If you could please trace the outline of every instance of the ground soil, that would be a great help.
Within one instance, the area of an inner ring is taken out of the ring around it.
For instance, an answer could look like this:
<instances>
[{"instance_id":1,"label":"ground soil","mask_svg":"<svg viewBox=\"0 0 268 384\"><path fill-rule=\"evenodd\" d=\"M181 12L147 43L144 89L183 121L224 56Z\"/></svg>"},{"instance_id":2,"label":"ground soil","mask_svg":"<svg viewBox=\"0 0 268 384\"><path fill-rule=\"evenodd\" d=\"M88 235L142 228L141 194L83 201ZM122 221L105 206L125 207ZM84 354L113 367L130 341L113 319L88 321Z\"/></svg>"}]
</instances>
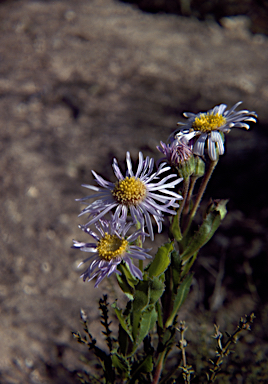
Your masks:
<instances>
[{"instance_id":1,"label":"ground soil","mask_svg":"<svg viewBox=\"0 0 268 384\"><path fill-rule=\"evenodd\" d=\"M264 326L267 320L267 229L268 208L266 188L268 135L268 38L264 35L250 33L246 16L222 19L221 24L173 15L147 14L132 6L112 0L20 1L0 2L0 125L1 230L0 287L1 314L0 337L0 383L77 383L75 371L82 368L79 358L79 349L70 333L80 328L79 313L81 306L90 313L91 331L99 336L97 302L102 293L111 292L110 282L105 282L95 291L93 282L83 283L76 268L82 257L78 251L71 249L72 239L84 240L77 225L85 222L86 218L77 216L82 206L74 200L88 193L80 184L93 182L91 169L112 180L111 161L115 155L123 166L126 150L136 159L140 150L158 160L160 156L156 149L160 140L166 141L184 112L206 110L221 102L230 106L243 99L243 107L258 112L260 122L249 131L232 131L227 138L226 151L211 182L205 198L229 198L229 215L213 240L202 251L195 267L195 281L181 316L191 323L194 330L206 321L212 333L214 320L229 331L241 316L252 311L257 311L256 327L243 350L258 354L259 362L267 359L267 331ZM199 320L193 323L191 313L199 314Z\"/></svg>"}]
</instances>

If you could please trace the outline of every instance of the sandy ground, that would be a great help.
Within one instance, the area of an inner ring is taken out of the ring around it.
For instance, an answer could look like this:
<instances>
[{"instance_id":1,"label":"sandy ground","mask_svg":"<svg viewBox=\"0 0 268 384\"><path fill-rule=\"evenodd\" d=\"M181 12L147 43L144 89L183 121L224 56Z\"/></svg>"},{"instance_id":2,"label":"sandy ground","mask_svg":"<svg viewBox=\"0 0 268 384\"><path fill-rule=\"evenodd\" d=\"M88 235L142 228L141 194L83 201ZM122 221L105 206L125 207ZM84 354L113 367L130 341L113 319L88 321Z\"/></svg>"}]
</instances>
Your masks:
<instances>
[{"instance_id":1,"label":"sandy ground","mask_svg":"<svg viewBox=\"0 0 268 384\"><path fill-rule=\"evenodd\" d=\"M268 208L266 188L268 135L268 39L264 35L250 34L244 17L222 20L223 28L212 21L202 22L177 16L145 14L131 6L111 0L31 1L6 1L0 4L0 123L1 233L0 286L1 314L0 337L0 361L1 383L76 383L75 370L80 369L79 348L72 339L71 331L80 328L79 311L81 307L89 311L93 332L99 332L95 321L98 317L97 303L100 296L111 288L107 281L95 291L92 283L83 283L76 268L83 255L70 248L73 238L83 240L77 225L86 219L77 217L82 207L74 200L88 193L79 185L92 182L91 169L112 180L111 161L115 155L122 165L127 149L135 159L140 150L156 159L160 157L155 147L169 136L183 112L205 110L219 103L226 103L229 107L242 99L244 108L257 111L260 123L248 132L236 130L228 136L226 151L211 182L207 197L230 198L230 215L214 240L202 253L196 267L196 278L190 305L183 312L186 319L190 310L215 309L214 319L232 324L247 311L256 310L259 314L259 330L268 317L265 305L267 294L267 229ZM267 339L267 330L259 338ZM223 248L224 258L219 257Z\"/></svg>"}]
</instances>

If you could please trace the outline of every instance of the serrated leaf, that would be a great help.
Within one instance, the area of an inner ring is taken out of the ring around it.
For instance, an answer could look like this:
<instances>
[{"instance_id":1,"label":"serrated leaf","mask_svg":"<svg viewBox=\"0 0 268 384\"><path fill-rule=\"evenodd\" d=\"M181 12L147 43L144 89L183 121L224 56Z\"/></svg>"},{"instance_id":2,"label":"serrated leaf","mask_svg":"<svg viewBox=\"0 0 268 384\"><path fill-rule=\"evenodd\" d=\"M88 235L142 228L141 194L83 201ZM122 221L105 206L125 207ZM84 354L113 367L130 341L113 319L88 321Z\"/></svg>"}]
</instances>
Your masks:
<instances>
[{"instance_id":1,"label":"serrated leaf","mask_svg":"<svg viewBox=\"0 0 268 384\"><path fill-rule=\"evenodd\" d=\"M181 257L184 262L189 259L189 258L209 241L215 232L218 228L221 222L225 216L227 212L226 207L228 200L219 200L219 201L212 203L208 210L208 212L205 217L203 222L192 238L190 240L188 245L181 255Z\"/></svg>"},{"instance_id":2,"label":"serrated leaf","mask_svg":"<svg viewBox=\"0 0 268 384\"><path fill-rule=\"evenodd\" d=\"M170 263L170 253L172 252L173 248L173 243L170 242L165 244L159 248L154 259L153 260L146 270L151 278L154 276L158 277L159 276L165 272L165 271L168 267Z\"/></svg>"},{"instance_id":3,"label":"serrated leaf","mask_svg":"<svg viewBox=\"0 0 268 384\"><path fill-rule=\"evenodd\" d=\"M166 328L165 332L164 333L162 338L160 350L161 352L165 350L166 348L166 350L174 345L174 341L176 330L176 328L171 326L171 327Z\"/></svg>"},{"instance_id":4,"label":"serrated leaf","mask_svg":"<svg viewBox=\"0 0 268 384\"><path fill-rule=\"evenodd\" d=\"M133 339L136 340L137 335L141 317L142 311L146 309L146 308L149 304L150 292L150 286L149 281L144 280L139 282L136 287L134 297L131 316L132 331Z\"/></svg>"},{"instance_id":5,"label":"serrated leaf","mask_svg":"<svg viewBox=\"0 0 268 384\"><path fill-rule=\"evenodd\" d=\"M131 317L132 331L133 338L135 341L137 336L142 314L142 311L146 309L149 304L149 293L150 289L148 281L139 281L141 282L137 285L133 302Z\"/></svg>"},{"instance_id":6,"label":"serrated leaf","mask_svg":"<svg viewBox=\"0 0 268 384\"><path fill-rule=\"evenodd\" d=\"M170 230L174 237L177 242L180 242L182 239L182 235L181 230L179 224L179 215L182 214L178 211L176 215L173 217L171 227L170 225Z\"/></svg>"},{"instance_id":7,"label":"serrated leaf","mask_svg":"<svg viewBox=\"0 0 268 384\"><path fill-rule=\"evenodd\" d=\"M118 274L116 274L117 280L119 285L121 289L127 297L128 299L132 301L134 299L133 290L126 282L124 278Z\"/></svg>"},{"instance_id":8,"label":"serrated leaf","mask_svg":"<svg viewBox=\"0 0 268 384\"><path fill-rule=\"evenodd\" d=\"M122 353L122 355L126 356L128 355L129 347L129 346L133 344L130 340L129 336L128 335L125 330L124 330L120 324L119 325L118 340L120 353Z\"/></svg>"},{"instance_id":9,"label":"serrated leaf","mask_svg":"<svg viewBox=\"0 0 268 384\"><path fill-rule=\"evenodd\" d=\"M146 307L149 303L149 293L150 285L149 281L142 280L144 281L140 281L137 285L135 291L133 303L133 311L138 312L139 312L146 308Z\"/></svg>"},{"instance_id":10,"label":"serrated leaf","mask_svg":"<svg viewBox=\"0 0 268 384\"><path fill-rule=\"evenodd\" d=\"M123 292L128 298L129 300L133 300L134 296L133 294L133 290L129 284L127 282L124 276L117 274L116 273L117 280L120 287Z\"/></svg>"},{"instance_id":11,"label":"serrated leaf","mask_svg":"<svg viewBox=\"0 0 268 384\"><path fill-rule=\"evenodd\" d=\"M127 373L131 372L130 371L130 365L128 360L124 356L119 354L116 352L114 353L112 353L112 361L113 367Z\"/></svg>"},{"instance_id":12,"label":"serrated leaf","mask_svg":"<svg viewBox=\"0 0 268 384\"><path fill-rule=\"evenodd\" d=\"M135 369L134 372L131 372L131 380L127 383L130 384L134 384L138 379L140 382L139 378L140 374L144 373L148 373L153 371L154 365L153 367L153 362L152 355L148 355L141 361Z\"/></svg>"},{"instance_id":13,"label":"serrated leaf","mask_svg":"<svg viewBox=\"0 0 268 384\"><path fill-rule=\"evenodd\" d=\"M114 303L111 305L113 309L114 309L119 322L124 331L126 332L132 342L133 342L132 331L131 326L127 320L127 319L122 313L122 309L119 309L116 305L116 303Z\"/></svg>"},{"instance_id":14,"label":"serrated leaf","mask_svg":"<svg viewBox=\"0 0 268 384\"><path fill-rule=\"evenodd\" d=\"M128 266L125 262L121 262L117 268L125 277L129 285L133 288L135 288L135 286L139 281L138 279L134 277L130 271L129 267Z\"/></svg>"},{"instance_id":15,"label":"serrated leaf","mask_svg":"<svg viewBox=\"0 0 268 384\"><path fill-rule=\"evenodd\" d=\"M136 339L140 325L140 323L144 313L150 305L155 304L157 300L161 297L164 290L165 286L164 282L159 278L155 277L152 279L141 281L137 284L134 296L133 304L132 317L132 330L133 338Z\"/></svg>"},{"instance_id":16,"label":"serrated leaf","mask_svg":"<svg viewBox=\"0 0 268 384\"><path fill-rule=\"evenodd\" d=\"M142 312L141 316L137 333L135 338L135 342L134 347L132 353L133 353L140 344L152 329L154 326L157 320L157 313L154 305L150 305L146 310Z\"/></svg>"},{"instance_id":17,"label":"serrated leaf","mask_svg":"<svg viewBox=\"0 0 268 384\"><path fill-rule=\"evenodd\" d=\"M137 283L138 283L138 279L134 278L131 273L127 265L123 262L116 268L121 272L121 275L117 274L116 274L119 286L125 294L130 300L133 300L134 296L134 288Z\"/></svg>"},{"instance_id":18,"label":"serrated leaf","mask_svg":"<svg viewBox=\"0 0 268 384\"><path fill-rule=\"evenodd\" d=\"M139 332L138 343L139 345L143 340L148 334L151 331L155 324L157 319L157 313L154 306L153 305L149 307L148 308L148 309L142 313L142 315Z\"/></svg>"},{"instance_id":19,"label":"serrated leaf","mask_svg":"<svg viewBox=\"0 0 268 384\"><path fill-rule=\"evenodd\" d=\"M183 281L179 287L176 295L175 298L172 311L171 314L167 320L165 326L167 327L171 326L175 317L178 312L179 309L183 303L189 291L192 279L193 274L189 275L183 280Z\"/></svg>"}]
</instances>

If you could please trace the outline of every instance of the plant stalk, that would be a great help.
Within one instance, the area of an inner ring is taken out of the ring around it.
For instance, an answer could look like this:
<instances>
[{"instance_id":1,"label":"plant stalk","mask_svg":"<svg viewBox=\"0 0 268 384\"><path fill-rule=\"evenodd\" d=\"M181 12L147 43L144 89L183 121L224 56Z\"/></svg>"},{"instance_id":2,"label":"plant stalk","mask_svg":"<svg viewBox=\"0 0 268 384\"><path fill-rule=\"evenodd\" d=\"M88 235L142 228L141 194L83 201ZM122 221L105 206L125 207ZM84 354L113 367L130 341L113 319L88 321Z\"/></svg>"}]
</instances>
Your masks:
<instances>
[{"instance_id":1,"label":"plant stalk","mask_svg":"<svg viewBox=\"0 0 268 384\"><path fill-rule=\"evenodd\" d=\"M165 353L167 352L163 351L160 356L160 358L158 364L157 364L154 376L152 383L153 384L158 384L159 382L160 377L162 372L164 359L165 357Z\"/></svg>"},{"instance_id":2,"label":"plant stalk","mask_svg":"<svg viewBox=\"0 0 268 384\"><path fill-rule=\"evenodd\" d=\"M201 201L204 193L206 189L207 185L216 166L218 162L218 160L214 161L210 161L209 167L203 179L200 187L193 207L188 218L188 223L187 221L186 227L183 233L183 237L186 235L191 225L193 218L194 218Z\"/></svg>"}]
</instances>

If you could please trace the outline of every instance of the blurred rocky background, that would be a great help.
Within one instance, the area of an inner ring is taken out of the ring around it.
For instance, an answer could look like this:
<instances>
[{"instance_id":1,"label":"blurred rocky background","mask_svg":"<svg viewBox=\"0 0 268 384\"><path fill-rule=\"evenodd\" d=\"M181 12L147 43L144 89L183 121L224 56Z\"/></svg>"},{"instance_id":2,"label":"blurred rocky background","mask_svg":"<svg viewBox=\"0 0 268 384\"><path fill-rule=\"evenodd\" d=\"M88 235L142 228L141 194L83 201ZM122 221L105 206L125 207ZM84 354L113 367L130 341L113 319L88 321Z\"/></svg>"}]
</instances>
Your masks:
<instances>
[{"instance_id":1,"label":"blurred rocky background","mask_svg":"<svg viewBox=\"0 0 268 384\"><path fill-rule=\"evenodd\" d=\"M206 198L230 198L228 216L214 238L202 251L194 268L195 278L189 298L179 318L188 322L190 343L189 364L193 364L197 351L200 360L196 370L203 366L202 354L206 349L211 358L214 348L212 340L214 321L230 333L241 316L254 310L257 316L252 332L246 335L229 358L227 383L268 383L267 363L268 350L267 261L267 232L268 206L266 186L268 154L268 74L267 1L214 2L186 1L141 1L131 5L113 0L17 1L0 1L0 150L1 206L0 227L1 231L0 282L0 382L5 384L30 383L77 383L76 371L84 367L79 360L80 348L72 338L71 332L80 329L79 313L81 306L89 313L92 333L96 337L100 337L97 303L102 293L110 292L110 303L115 299L113 280L104 282L97 290L93 288L94 283L82 283L76 267L84 255L70 248L73 239L86 240L77 227L87 219L76 217L82 207L74 200L88 193L80 184L93 182L91 169L112 180L111 161L115 155L123 166L127 149L135 159L140 151L157 159L161 156L155 148L161 140L165 142L184 112L206 110L221 102L230 107L240 100L244 101L241 107L258 112L260 122L249 131L233 130L227 137L225 155L221 158L206 194ZM164 239L156 236L156 245ZM170 7L173 14L166 14Z\"/></svg>"}]
</instances>

